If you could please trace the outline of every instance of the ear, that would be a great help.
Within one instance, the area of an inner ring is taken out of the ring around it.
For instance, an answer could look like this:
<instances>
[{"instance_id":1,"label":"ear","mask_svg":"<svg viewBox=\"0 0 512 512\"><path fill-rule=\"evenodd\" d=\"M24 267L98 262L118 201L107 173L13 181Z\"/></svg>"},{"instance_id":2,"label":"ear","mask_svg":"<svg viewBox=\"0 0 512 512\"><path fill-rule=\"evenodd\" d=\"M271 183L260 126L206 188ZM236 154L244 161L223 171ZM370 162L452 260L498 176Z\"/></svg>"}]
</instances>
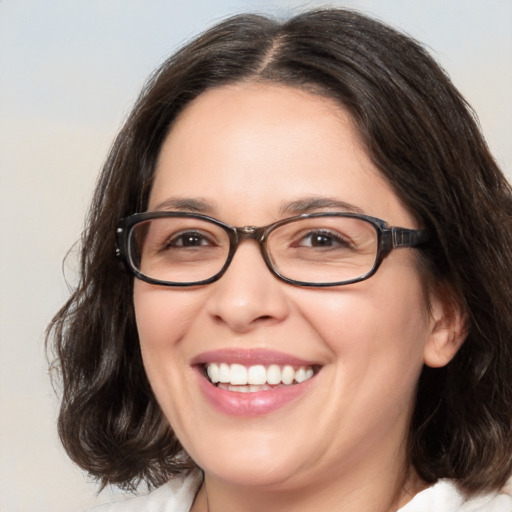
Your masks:
<instances>
[{"instance_id":1,"label":"ear","mask_svg":"<svg viewBox=\"0 0 512 512\"><path fill-rule=\"evenodd\" d=\"M424 362L427 366L434 367L441 367L447 365L455 355L465 340L467 333L467 316L465 311L460 303L455 297L453 291L447 286L439 286L435 294L431 292L430 299L430 333L428 338L424 347Z\"/></svg>"}]
</instances>

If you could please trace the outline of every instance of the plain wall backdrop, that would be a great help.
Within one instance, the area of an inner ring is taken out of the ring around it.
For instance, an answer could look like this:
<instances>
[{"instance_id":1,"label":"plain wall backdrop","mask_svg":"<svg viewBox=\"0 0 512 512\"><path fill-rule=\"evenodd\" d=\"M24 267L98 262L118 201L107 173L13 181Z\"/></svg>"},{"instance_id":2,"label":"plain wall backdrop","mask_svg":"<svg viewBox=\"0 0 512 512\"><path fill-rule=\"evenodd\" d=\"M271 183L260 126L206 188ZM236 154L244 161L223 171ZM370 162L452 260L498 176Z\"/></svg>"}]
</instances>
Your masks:
<instances>
[{"instance_id":1,"label":"plain wall backdrop","mask_svg":"<svg viewBox=\"0 0 512 512\"><path fill-rule=\"evenodd\" d=\"M147 75L168 55L187 40L226 15L246 11L286 15L308 7L331 5L352 7L371 14L399 28L425 43L478 113L488 144L507 174L512 174L512 1L506 0L375 0L316 2L237 0L0 0L0 411L0 512L72 512L119 496L110 489L96 498L97 487L67 459L57 439L55 424L58 402L49 380L44 347L44 330L49 320L69 294L61 267L65 254L79 236L94 183L108 149ZM73 255L65 270L69 280L73 280Z\"/></svg>"}]
</instances>

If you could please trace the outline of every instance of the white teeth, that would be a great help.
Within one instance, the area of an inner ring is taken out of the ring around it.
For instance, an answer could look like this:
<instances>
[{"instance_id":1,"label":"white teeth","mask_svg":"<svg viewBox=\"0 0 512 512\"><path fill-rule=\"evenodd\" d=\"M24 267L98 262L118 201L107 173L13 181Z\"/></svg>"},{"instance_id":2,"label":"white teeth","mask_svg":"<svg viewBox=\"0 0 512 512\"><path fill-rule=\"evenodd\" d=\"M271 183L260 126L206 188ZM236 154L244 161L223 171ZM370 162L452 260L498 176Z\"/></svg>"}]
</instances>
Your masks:
<instances>
[{"instance_id":1,"label":"white teeth","mask_svg":"<svg viewBox=\"0 0 512 512\"><path fill-rule=\"evenodd\" d=\"M266 385L247 385L243 386L239 385L235 385L220 383L218 385L219 388L231 391L245 393L251 392L266 391L271 389L269 385L265 384Z\"/></svg>"},{"instance_id":2,"label":"white teeth","mask_svg":"<svg viewBox=\"0 0 512 512\"><path fill-rule=\"evenodd\" d=\"M220 379L219 375L220 373L219 366L215 364L215 365L210 364L212 365L208 365L207 369L207 373L209 378L213 383L217 383Z\"/></svg>"},{"instance_id":3,"label":"white teeth","mask_svg":"<svg viewBox=\"0 0 512 512\"><path fill-rule=\"evenodd\" d=\"M295 375L295 372L292 366L286 366L283 368L282 375L282 383L286 385L288 385L292 383L294 379Z\"/></svg>"},{"instance_id":4,"label":"white teeth","mask_svg":"<svg viewBox=\"0 0 512 512\"><path fill-rule=\"evenodd\" d=\"M290 365L281 366L274 364L267 367L260 365L255 365L247 367L241 364L209 363L206 367L207 374L212 383L219 384L219 387L233 391L244 392L252 392L272 389L269 387L281 384L288 385L304 382L312 377L314 373L313 369L309 367L299 367L297 370Z\"/></svg>"},{"instance_id":5,"label":"white teeth","mask_svg":"<svg viewBox=\"0 0 512 512\"><path fill-rule=\"evenodd\" d=\"M221 363L219 367L218 381L221 382L226 383L230 382L230 377L231 379L230 372L230 366L224 363Z\"/></svg>"},{"instance_id":6,"label":"white teeth","mask_svg":"<svg viewBox=\"0 0 512 512\"><path fill-rule=\"evenodd\" d=\"M231 374L230 383L233 385L246 385L248 382L247 378L248 374L247 369L245 366L238 364L233 364L230 368L230 376Z\"/></svg>"},{"instance_id":7,"label":"white teeth","mask_svg":"<svg viewBox=\"0 0 512 512\"><path fill-rule=\"evenodd\" d=\"M258 365L249 367L248 372L248 384L255 385L262 385L266 383L266 371L264 365Z\"/></svg>"},{"instance_id":8,"label":"white teeth","mask_svg":"<svg viewBox=\"0 0 512 512\"><path fill-rule=\"evenodd\" d=\"M304 368L299 368L295 373L295 380L299 383L303 382L303 381L307 380L307 376L306 371Z\"/></svg>"},{"instance_id":9,"label":"white teeth","mask_svg":"<svg viewBox=\"0 0 512 512\"><path fill-rule=\"evenodd\" d=\"M274 364L275 365L270 365L266 372L267 376L267 382L272 385L276 385L281 383L281 370L279 366Z\"/></svg>"}]
</instances>

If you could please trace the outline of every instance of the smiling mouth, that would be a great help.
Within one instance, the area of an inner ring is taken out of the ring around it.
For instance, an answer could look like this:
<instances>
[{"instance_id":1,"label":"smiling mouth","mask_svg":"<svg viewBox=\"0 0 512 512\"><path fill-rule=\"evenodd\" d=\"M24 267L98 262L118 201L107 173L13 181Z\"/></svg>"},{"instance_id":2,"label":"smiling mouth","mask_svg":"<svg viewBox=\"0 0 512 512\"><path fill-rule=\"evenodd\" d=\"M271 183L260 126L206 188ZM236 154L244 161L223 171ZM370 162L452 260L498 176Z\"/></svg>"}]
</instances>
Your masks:
<instances>
[{"instance_id":1,"label":"smiling mouth","mask_svg":"<svg viewBox=\"0 0 512 512\"><path fill-rule=\"evenodd\" d=\"M317 373L318 368L303 366L296 368L290 365L282 365L272 364L268 366L260 365L245 366L240 364L214 363L209 363L204 366L204 372L205 376L213 385L225 390L243 393L251 393L263 391L269 391L278 388L297 385L310 379Z\"/></svg>"}]
</instances>

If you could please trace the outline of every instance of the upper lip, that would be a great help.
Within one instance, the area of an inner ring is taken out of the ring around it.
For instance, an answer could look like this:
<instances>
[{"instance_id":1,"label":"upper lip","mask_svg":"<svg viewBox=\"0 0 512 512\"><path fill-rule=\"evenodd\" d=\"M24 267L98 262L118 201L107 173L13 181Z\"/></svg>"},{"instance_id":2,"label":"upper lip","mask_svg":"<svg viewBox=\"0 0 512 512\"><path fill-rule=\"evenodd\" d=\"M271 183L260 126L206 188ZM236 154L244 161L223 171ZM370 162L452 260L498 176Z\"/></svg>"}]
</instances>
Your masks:
<instances>
[{"instance_id":1,"label":"upper lip","mask_svg":"<svg viewBox=\"0 0 512 512\"><path fill-rule=\"evenodd\" d=\"M288 365L296 367L306 367L317 366L318 363L300 358L292 355L277 351L265 349L243 349L228 348L224 349L203 352L192 359L191 365L204 365L210 363L242 364L246 366L257 365L262 365L267 366L273 364L284 366Z\"/></svg>"}]
</instances>

